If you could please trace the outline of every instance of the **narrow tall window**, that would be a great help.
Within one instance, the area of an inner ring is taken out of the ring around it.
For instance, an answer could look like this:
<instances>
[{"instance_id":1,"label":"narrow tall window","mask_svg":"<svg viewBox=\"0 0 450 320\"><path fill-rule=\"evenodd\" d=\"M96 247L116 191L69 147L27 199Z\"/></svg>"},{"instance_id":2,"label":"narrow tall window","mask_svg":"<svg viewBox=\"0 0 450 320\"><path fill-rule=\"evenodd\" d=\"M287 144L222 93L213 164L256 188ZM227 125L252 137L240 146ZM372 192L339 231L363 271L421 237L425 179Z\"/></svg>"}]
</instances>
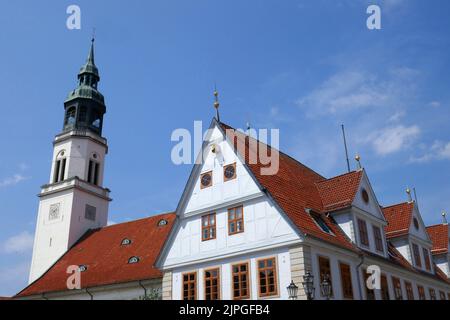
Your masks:
<instances>
[{"instance_id":1,"label":"narrow tall window","mask_svg":"<svg viewBox=\"0 0 450 320\"><path fill-rule=\"evenodd\" d=\"M219 300L220 298L220 268L217 268L213 269L205 270L204 278L205 284L204 283L205 291L205 300Z\"/></svg>"},{"instance_id":2,"label":"narrow tall window","mask_svg":"<svg viewBox=\"0 0 450 320\"><path fill-rule=\"evenodd\" d=\"M260 260L258 262L258 271L259 289L259 293L260 297L264 297L273 296L278 294L277 282L276 261L275 257L270 259Z\"/></svg>"},{"instance_id":3,"label":"narrow tall window","mask_svg":"<svg viewBox=\"0 0 450 320\"><path fill-rule=\"evenodd\" d=\"M191 273L183 274L183 300L196 300L197 298L197 274L198 273L195 272Z\"/></svg>"},{"instance_id":4,"label":"narrow tall window","mask_svg":"<svg viewBox=\"0 0 450 320\"><path fill-rule=\"evenodd\" d=\"M425 291L423 286L418 285L417 288L418 288L419 300L426 300L426 298Z\"/></svg>"},{"instance_id":5,"label":"narrow tall window","mask_svg":"<svg viewBox=\"0 0 450 320\"><path fill-rule=\"evenodd\" d=\"M407 299L410 300L414 300L414 295L412 285L410 282L406 281L405 282L405 286L407 295Z\"/></svg>"},{"instance_id":6,"label":"narrow tall window","mask_svg":"<svg viewBox=\"0 0 450 320\"><path fill-rule=\"evenodd\" d=\"M379 227L375 226L373 226L373 230L375 242L376 250L380 252L384 252L383 243L382 237L381 230Z\"/></svg>"},{"instance_id":7,"label":"narrow tall window","mask_svg":"<svg viewBox=\"0 0 450 320\"><path fill-rule=\"evenodd\" d=\"M369 273L367 273L367 270L363 270L364 276L364 281L363 286L365 287L366 295L367 300L375 300L375 294L374 289L369 289L368 285L367 287L367 282L369 278L372 275Z\"/></svg>"},{"instance_id":8,"label":"narrow tall window","mask_svg":"<svg viewBox=\"0 0 450 320\"><path fill-rule=\"evenodd\" d=\"M92 184L98 185L99 179L100 164L98 162L91 160L89 162L88 172L87 181Z\"/></svg>"},{"instance_id":9,"label":"narrow tall window","mask_svg":"<svg viewBox=\"0 0 450 320\"><path fill-rule=\"evenodd\" d=\"M369 246L369 240L368 236L367 227L366 221L362 220L363 219L358 219L358 225L360 240L361 244L365 246Z\"/></svg>"},{"instance_id":10,"label":"narrow tall window","mask_svg":"<svg viewBox=\"0 0 450 320\"><path fill-rule=\"evenodd\" d=\"M423 256L425 264L426 269L427 271L431 271L431 265L429 253L428 249L424 248L422 248L423 250Z\"/></svg>"},{"instance_id":11,"label":"narrow tall window","mask_svg":"<svg viewBox=\"0 0 450 320\"><path fill-rule=\"evenodd\" d=\"M439 292L440 296L440 300L446 300L446 297L445 292L441 291Z\"/></svg>"},{"instance_id":12,"label":"narrow tall window","mask_svg":"<svg viewBox=\"0 0 450 320\"><path fill-rule=\"evenodd\" d=\"M413 243L412 245L414 258L415 265L420 268L422 267L422 265L421 261L419 248L417 244Z\"/></svg>"},{"instance_id":13,"label":"narrow tall window","mask_svg":"<svg viewBox=\"0 0 450 320\"><path fill-rule=\"evenodd\" d=\"M401 284L400 279L396 278L397 277L392 277L392 280L394 288L395 299L398 300L403 300L403 297Z\"/></svg>"},{"instance_id":14,"label":"narrow tall window","mask_svg":"<svg viewBox=\"0 0 450 320\"><path fill-rule=\"evenodd\" d=\"M243 206L239 206L239 207L229 209L228 212L228 225L229 235L232 235L244 232L244 223L243 210Z\"/></svg>"},{"instance_id":15,"label":"narrow tall window","mask_svg":"<svg viewBox=\"0 0 450 320\"><path fill-rule=\"evenodd\" d=\"M67 158L61 158L56 160L54 169L53 178L53 183L57 183L62 181L65 179L66 159ZM64 154L63 152L60 154Z\"/></svg>"},{"instance_id":16,"label":"narrow tall window","mask_svg":"<svg viewBox=\"0 0 450 320\"><path fill-rule=\"evenodd\" d=\"M204 241L211 240L216 238L216 213L211 213L213 214L209 214L202 217L202 241Z\"/></svg>"},{"instance_id":17,"label":"narrow tall window","mask_svg":"<svg viewBox=\"0 0 450 320\"><path fill-rule=\"evenodd\" d=\"M63 181L65 178L66 161L65 157L63 160L62 158L61 168L60 172L59 181Z\"/></svg>"},{"instance_id":18,"label":"narrow tall window","mask_svg":"<svg viewBox=\"0 0 450 320\"><path fill-rule=\"evenodd\" d=\"M330 283L331 288L330 292L332 297L333 295L333 290L332 285L331 272L330 261L328 258L319 256L318 259L319 267L320 283L323 283L326 278Z\"/></svg>"},{"instance_id":19,"label":"narrow tall window","mask_svg":"<svg viewBox=\"0 0 450 320\"><path fill-rule=\"evenodd\" d=\"M429 288L430 299L432 300L436 300L436 293L434 289L433 288Z\"/></svg>"},{"instance_id":20,"label":"narrow tall window","mask_svg":"<svg viewBox=\"0 0 450 320\"><path fill-rule=\"evenodd\" d=\"M55 183L59 182L59 174L61 165L61 161L59 160L57 160L55 164L54 175L54 177L53 182Z\"/></svg>"},{"instance_id":21,"label":"narrow tall window","mask_svg":"<svg viewBox=\"0 0 450 320\"><path fill-rule=\"evenodd\" d=\"M388 281L386 275L381 275L381 280L380 278L381 289L380 291L381 295L381 299L384 300L390 300L390 296L389 292Z\"/></svg>"},{"instance_id":22,"label":"narrow tall window","mask_svg":"<svg viewBox=\"0 0 450 320\"><path fill-rule=\"evenodd\" d=\"M344 263L339 263L341 279L342 289L344 299L353 299L353 289L352 284L351 269L349 265Z\"/></svg>"},{"instance_id":23,"label":"narrow tall window","mask_svg":"<svg viewBox=\"0 0 450 320\"><path fill-rule=\"evenodd\" d=\"M233 288L233 297L235 300L246 299L250 298L249 277L249 263L244 263L242 264L232 265Z\"/></svg>"}]
</instances>

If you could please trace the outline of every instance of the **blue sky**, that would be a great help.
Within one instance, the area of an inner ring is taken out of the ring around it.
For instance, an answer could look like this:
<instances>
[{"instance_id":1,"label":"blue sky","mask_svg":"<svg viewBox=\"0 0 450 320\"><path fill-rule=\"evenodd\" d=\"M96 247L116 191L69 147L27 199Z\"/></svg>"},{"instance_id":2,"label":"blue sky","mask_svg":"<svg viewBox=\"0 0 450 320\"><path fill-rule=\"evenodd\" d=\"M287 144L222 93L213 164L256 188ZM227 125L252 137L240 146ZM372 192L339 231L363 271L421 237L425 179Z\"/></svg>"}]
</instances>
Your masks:
<instances>
[{"instance_id":1,"label":"blue sky","mask_svg":"<svg viewBox=\"0 0 450 320\"><path fill-rule=\"evenodd\" d=\"M359 152L380 202L385 205L405 200L405 186L416 187L421 211L427 224L440 223L440 210L450 210L450 129L448 121L450 115L449 72L450 26L448 1L393 0L377 1L354 0L218 1L52 1L5 1L0 12L0 38L2 49L0 87L2 92L0 137L0 295L12 295L26 285L37 212L39 187L49 180L53 136L61 130L63 118L63 100L76 85L76 74L85 60L93 27L97 28L96 61L101 73L100 89L106 98L108 112L105 119L104 132L110 146L105 175L105 186L111 189L114 200L110 207L110 220L117 223L175 209L191 167L173 165L170 158L172 131L177 128L193 129L194 120L203 120L206 127L214 114L212 91L216 82L220 92L222 120L236 127L244 127L247 120L256 128L280 128L281 149L328 177L342 173L346 168L339 125L345 122L351 156ZM382 30L370 31L366 28L366 9L369 4L380 4L382 11ZM66 29L66 8L72 4L80 5L82 14L82 30Z\"/></svg>"}]
</instances>

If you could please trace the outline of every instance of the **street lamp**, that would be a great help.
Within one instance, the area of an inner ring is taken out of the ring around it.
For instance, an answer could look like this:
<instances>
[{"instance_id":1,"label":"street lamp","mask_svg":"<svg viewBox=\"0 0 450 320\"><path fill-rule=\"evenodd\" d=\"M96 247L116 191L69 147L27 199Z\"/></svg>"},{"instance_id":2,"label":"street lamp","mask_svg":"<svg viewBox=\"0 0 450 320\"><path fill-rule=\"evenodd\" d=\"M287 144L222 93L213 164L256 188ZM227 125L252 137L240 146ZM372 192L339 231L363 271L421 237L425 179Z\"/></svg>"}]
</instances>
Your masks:
<instances>
[{"instance_id":1,"label":"street lamp","mask_svg":"<svg viewBox=\"0 0 450 320\"><path fill-rule=\"evenodd\" d=\"M321 295L327 299L325 300L329 300L331 296L332 287L331 284L329 277L329 275L325 275L323 280L320 286L321 286Z\"/></svg>"},{"instance_id":2,"label":"street lamp","mask_svg":"<svg viewBox=\"0 0 450 320\"><path fill-rule=\"evenodd\" d=\"M311 274L308 270L304 276L303 275L303 280L302 284L306 294L308 300L313 300L314 298L314 294L315 290L314 285L314 278L312 274Z\"/></svg>"},{"instance_id":3,"label":"street lamp","mask_svg":"<svg viewBox=\"0 0 450 320\"><path fill-rule=\"evenodd\" d=\"M290 300L297 300L298 286L296 285L295 284L293 280L291 280L291 282L289 286L287 288Z\"/></svg>"}]
</instances>

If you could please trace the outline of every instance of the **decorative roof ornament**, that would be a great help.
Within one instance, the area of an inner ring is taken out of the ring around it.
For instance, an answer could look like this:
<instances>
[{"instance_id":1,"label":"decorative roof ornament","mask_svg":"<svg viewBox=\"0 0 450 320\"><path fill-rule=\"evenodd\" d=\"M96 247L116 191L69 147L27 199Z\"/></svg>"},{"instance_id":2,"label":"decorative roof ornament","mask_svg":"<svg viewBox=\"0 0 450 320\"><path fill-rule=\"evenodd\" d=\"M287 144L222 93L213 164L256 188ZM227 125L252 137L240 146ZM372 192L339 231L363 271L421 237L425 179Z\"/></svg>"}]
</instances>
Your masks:
<instances>
[{"instance_id":1,"label":"decorative roof ornament","mask_svg":"<svg viewBox=\"0 0 450 320\"><path fill-rule=\"evenodd\" d=\"M409 187L407 187L406 192L408 196L408 201L409 203L413 202L411 194L411 191Z\"/></svg>"},{"instance_id":2,"label":"decorative roof ornament","mask_svg":"<svg viewBox=\"0 0 450 320\"><path fill-rule=\"evenodd\" d=\"M355 159L356 160L358 165L358 169L360 170L362 169L361 160L361 156L358 154L356 154Z\"/></svg>"},{"instance_id":3,"label":"decorative roof ornament","mask_svg":"<svg viewBox=\"0 0 450 320\"><path fill-rule=\"evenodd\" d=\"M220 107L219 98L218 100L219 94L215 86L214 96L215 98L214 107L216 110L216 119L219 123L220 122L219 107Z\"/></svg>"},{"instance_id":4,"label":"decorative roof ornament","mask_svg":"<svg viewBox=\"0 0 450 320\"><path fill-rule=\"evenodd\" d=\"M445 211L442 211L442 224L446 225L447 224L448 224L446 216L447 215Z\"/></svg>"}]
</instances>

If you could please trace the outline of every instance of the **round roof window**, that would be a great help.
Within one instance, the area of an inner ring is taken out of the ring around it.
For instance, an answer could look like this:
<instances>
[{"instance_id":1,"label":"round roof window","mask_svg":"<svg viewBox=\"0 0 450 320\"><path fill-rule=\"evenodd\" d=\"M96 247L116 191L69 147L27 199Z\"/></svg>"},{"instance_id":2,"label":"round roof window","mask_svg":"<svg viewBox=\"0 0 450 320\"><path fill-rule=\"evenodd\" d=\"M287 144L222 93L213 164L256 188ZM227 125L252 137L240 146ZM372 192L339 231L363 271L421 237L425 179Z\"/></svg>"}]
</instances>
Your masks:
<instances>
[{"instance_id":1,"label":"round roof window","mask_svg":"<svg viewBox=\"0 0 450 320\"><path fill-rule=\"evenodd\" d=\"M368 204L370 199L369 200L369 195L366 189L362 189L361 194L363 201L367 204Z\"/></svg>"}]
</instances>

